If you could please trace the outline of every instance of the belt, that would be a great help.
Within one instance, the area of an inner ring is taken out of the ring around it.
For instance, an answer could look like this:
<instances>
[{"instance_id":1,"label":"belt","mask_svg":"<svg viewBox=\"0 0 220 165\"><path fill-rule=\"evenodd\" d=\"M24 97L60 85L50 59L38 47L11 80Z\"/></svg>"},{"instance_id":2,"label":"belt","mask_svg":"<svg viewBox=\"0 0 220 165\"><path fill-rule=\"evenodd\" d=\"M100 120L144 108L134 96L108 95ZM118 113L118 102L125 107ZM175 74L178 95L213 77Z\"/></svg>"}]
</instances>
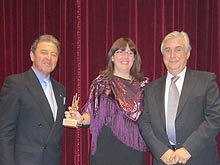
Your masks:
<instances>
[{"instance_id":1,"label":"belt","mask_svg":"<svg viewBox=\"0 0 220 165\"><path fill-rule=\"evenodd\" d=\"M174 152L177 148L176 145L170 145L170 150L171 148Z\"/></svg>"}]
</instances>

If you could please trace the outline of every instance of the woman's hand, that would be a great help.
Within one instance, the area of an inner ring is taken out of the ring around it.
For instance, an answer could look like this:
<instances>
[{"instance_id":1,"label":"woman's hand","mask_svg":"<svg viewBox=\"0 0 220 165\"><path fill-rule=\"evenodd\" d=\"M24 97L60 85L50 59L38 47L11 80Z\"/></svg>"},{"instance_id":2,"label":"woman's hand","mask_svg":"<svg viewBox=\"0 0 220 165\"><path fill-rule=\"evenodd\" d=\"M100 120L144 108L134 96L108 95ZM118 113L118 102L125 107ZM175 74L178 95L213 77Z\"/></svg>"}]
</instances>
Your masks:
<instances>
[{"instance_id":1,"label":"woman's hand","mask_svg":"<svg viewBox=\"0 0 220 165\"><path fill-rule=\"evenodd\" d=\"M68 119L73 119L77 120L78 125L79 124L82 124L83 118L81 114L78 112L80 111L74 110L73 111L71 107L68 107L68 110L70 111L65 111L65 117Z\"/></svg>"}]
</instances>

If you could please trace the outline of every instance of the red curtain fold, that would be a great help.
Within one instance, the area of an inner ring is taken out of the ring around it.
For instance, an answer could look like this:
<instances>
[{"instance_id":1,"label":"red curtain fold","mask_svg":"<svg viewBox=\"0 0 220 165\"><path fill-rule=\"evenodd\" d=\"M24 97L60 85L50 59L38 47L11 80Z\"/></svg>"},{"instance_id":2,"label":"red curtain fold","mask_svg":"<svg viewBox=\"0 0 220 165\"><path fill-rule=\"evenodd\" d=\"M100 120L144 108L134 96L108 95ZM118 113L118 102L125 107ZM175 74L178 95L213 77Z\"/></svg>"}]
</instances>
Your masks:
<instances>
[{"instance_id":1,"label":"red curtain fold","mask_svg":"<svg viewBox=\"0 0 220 165\"><path fill-rule=\"evenodd\" d=\"M91 82L106 65L106 55L111 45L115 39L122 36L131 38L137 44L142 60L142 69L147 77L152 81L165 73L165 68L163 64L160 52L160 44L162 39L165 34L174 30L182 31L186 31L189 35L191 41L192 49L191 56L188 63L189 68L216 72L218 84L219 83L220 65L219 67L220 57L220 1L211 0L128 0L37 0L0 0L0 41L1 39L0 50L2 51L0 63L0 88L6 75L23 72L29 68L31 64L29 56L30 47L34 39L41 34L47 33L52 34L59 38L61 43L61 56L57 67L53 74L54 78L64 84L67 90L67 103L70 104L73 95L77 92L80 96L80 106L84 105L89 93L89 86ZM62 142L63 146L62 153L62 165L89 165L90 140L89 129L85 128L81 129L73 129L65 128L64 134ZM149 153L146 153L146 164L152 164L152 159ZM219 143L220 137L217 137Z\"/></svg>"}]
</instances>

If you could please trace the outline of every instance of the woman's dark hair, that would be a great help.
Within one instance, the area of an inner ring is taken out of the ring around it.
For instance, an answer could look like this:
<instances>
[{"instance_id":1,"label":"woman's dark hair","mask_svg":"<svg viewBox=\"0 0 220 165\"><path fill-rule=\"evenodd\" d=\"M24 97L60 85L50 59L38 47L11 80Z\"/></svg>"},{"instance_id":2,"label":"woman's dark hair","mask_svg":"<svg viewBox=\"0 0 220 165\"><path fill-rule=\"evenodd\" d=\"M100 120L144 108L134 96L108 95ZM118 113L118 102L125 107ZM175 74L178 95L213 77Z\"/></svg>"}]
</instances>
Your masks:
<instances>
[{"instance_id":1,"label":"woman's dark hair","mask_svg":"<svg viewBox=\"0 0 220 165\"><path fill-rule=\"evenodd\" d=\"M130 49L134 54L134 61L132 66L130 70L130 74L133 80L135 80L139 81L143 80L143 74L141 73L140 72L141 59L139 54L134 43L131 39L127 38L118 38L113 44L107 55L107 64L106 69L100 72L101 76L102 74L103 79L111 79L113 75L114 69L114 64L112 61L112 57L117 50L122 49L120 50L125 50L127 45L128 45Z\"/></svg>"}]
</instances>

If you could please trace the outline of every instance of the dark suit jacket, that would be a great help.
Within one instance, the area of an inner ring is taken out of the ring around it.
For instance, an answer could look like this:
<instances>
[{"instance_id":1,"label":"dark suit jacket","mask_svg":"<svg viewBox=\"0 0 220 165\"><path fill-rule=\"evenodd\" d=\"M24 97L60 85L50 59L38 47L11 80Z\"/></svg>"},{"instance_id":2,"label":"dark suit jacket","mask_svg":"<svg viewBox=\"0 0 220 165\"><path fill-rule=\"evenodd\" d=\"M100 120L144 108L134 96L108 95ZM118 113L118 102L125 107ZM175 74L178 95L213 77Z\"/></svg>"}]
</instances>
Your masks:
<instances>
[{"instance_id":1,"label":"dark suit jacket","mask_svg":"<svg viewBox=\"0 0 220 165\"><path fill-rule=\"evenodd\" d=\"M191 155L192 157L188 160L187 165L216 165L218 160L217 151L217 147L215 138L218 132L220 124L220 98L218 88L216 82L215 74L201 71L194 71L187 69L183 85L178 107L175 126L176 124L177 147L185 147ZM163 164L160 158L166 150L168 150L170 146L166 131L165 111L164 104L164 99L166 76L164 76L148 84L145 88L144 111L138 122L141 133L154 157L154 165L161 165Z\"/></svg>"},{"instance_id":2,"label":"dark suit jacket","mask_svg":"<svg viewBox=\"0 0 220 165\"><path fill-rule=\"evenodd\" d=\"M65 106L65 87L51 78L51 81L58 107L57 119L55 123L54 121L50 107L43 90L37 78L32 69L27 70L29 71L19 74L10 76L5 79L0 96L0 164L3 165L60 165L60 143L63 129L62 120L64 116Z\"/></svg>"}]
</instances>

